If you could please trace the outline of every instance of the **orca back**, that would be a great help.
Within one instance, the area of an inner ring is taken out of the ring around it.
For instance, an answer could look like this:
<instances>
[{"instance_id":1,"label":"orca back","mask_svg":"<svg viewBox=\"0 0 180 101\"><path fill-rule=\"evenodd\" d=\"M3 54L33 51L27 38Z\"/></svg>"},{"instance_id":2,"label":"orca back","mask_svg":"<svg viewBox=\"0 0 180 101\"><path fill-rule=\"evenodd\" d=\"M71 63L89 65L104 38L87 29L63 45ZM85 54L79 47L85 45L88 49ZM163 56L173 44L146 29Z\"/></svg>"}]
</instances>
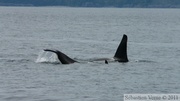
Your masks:
<instances>
[{"instance_id":1,"label":"orca back","mask_svg":"<svg viewBox=\"0 0 180 101\"><path fill-rule=\"evenodd\" d=\"M114 59L118 61L119 62L128 62L129 61L127 55L127 42L128 38L127 35L123 35L123 37L118 47L114 56Z\"/></svg>"},{"instance_id":2,"label":"orca back","mask_svg":"<svg viewBox=\"0 0 180 101\"><path fill-rule=\"evenodd\" d=\"M123 37L119 45L113 58L114 58L115 61L122 62L128 62L129 61L127 55L127 42L128 38L127 35L123 35ZM53 52L57 54L58 58L62 64L69 64L77 62L78 61L76 61L69 57L65 54L57 50L46 49L43 51L48 51ZM105 60L105 63L108 64L108 63L107 59L97 59L99 60L95 60L93 61Z\"/></svg>"}]
</instances>

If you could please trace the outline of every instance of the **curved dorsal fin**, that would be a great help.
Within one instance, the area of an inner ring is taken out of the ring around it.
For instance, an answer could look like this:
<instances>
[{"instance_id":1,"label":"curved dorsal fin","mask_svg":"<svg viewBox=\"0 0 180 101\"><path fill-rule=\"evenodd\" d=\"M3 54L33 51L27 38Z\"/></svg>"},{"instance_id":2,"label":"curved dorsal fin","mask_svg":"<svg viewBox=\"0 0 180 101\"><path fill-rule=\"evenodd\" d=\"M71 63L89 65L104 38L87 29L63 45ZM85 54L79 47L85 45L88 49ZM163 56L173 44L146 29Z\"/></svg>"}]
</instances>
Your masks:
<instances>
[{"instance_id":1,"label":"curved dorsal fin","mask_svg":"<svg viewBox=\"0 0 180 101\"><path fill-rule=\"evenodd\" d=\"M63 53L57 50L44 49L44 51L49 51L57 54L58 58L62 64L70 64L76 62L76 61L72 59Z\"/></svg>"}]
</instances>

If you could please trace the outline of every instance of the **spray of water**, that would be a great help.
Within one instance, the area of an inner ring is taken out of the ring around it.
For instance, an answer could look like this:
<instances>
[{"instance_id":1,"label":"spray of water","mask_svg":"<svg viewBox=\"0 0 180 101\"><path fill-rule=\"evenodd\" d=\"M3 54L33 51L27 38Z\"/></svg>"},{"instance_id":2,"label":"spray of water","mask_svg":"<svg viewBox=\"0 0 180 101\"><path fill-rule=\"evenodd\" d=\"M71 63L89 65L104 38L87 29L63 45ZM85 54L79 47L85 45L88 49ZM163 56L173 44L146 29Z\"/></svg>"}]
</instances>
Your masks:
<instances>
[{"instance_id":1,"label":"spray of water","mask_svg":"<svg viewBox=\"0 0 180 101\"><path fill-rule=\"evenodd\" d=\"M47 52L42 50L43 51L40 51L38 56L36 60L36 63L60 63L58 59L56 54L51 52Z\"/></svg>"}]
</instances>

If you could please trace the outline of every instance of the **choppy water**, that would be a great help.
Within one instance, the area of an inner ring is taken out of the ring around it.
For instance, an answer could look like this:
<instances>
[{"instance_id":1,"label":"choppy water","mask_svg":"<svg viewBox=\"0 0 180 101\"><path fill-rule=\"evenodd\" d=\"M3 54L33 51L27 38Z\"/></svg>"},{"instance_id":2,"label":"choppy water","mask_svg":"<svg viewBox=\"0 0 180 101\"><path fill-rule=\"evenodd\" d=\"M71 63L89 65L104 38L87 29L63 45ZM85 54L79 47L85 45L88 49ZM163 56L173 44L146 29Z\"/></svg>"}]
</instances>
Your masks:
<instances>
[{"instance_id":1,"label":"choppy water","mask_svg":"<svg viewBox=\"0 0 180 101\"><path fill-rule=\"evenodd\" d=\"M180 9L137 9L105 8L72 8L50 7L0 7L0 91L0 100L3 101L123 101L123 94L140 93L156 93L160 94L169 93L180 93L180 73ZM36 60L42 52L42 50L47 48L60 50L67 54L71 57L84 60L92 58L103 57L112 57L114 54L123 34L127 34L129 39L128 42L128 55L130 62L126 63L113 63L107 64L101 63L77 63L69 65L65 65L50 63L37 63Z\"/></svg>"}]
</instances>

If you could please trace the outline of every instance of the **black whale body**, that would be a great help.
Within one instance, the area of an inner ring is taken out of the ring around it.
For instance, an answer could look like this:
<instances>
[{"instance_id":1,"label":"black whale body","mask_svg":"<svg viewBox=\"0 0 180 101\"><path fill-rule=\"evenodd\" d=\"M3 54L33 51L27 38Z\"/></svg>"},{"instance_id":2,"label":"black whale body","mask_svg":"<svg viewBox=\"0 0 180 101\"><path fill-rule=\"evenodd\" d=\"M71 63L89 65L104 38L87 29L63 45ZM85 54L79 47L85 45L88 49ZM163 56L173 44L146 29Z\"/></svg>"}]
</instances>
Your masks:
<instances>
[{"instance_id":1,"label":"black whale body","mask_svg":"<svg viewBox=\"0 0 180 101\"><path fill-rule=\"evenodd\" d=\"M117 49L113 58L113 61L123 62L127 62L129 61L127 55L127 42L128 38L127 35L123 35L123 37ZM79 62L69 57L65 54L61 52L58 50L44 49L44 51L47 51L52 52L57 54L59 61L63 64L71 64L77 62ZM99 59L91 60L91 62L94 61L105 61L106 64L108 64L108 61L106 61L111 59L109 58L103 58Z\"/></svg>"}]
</instances>

